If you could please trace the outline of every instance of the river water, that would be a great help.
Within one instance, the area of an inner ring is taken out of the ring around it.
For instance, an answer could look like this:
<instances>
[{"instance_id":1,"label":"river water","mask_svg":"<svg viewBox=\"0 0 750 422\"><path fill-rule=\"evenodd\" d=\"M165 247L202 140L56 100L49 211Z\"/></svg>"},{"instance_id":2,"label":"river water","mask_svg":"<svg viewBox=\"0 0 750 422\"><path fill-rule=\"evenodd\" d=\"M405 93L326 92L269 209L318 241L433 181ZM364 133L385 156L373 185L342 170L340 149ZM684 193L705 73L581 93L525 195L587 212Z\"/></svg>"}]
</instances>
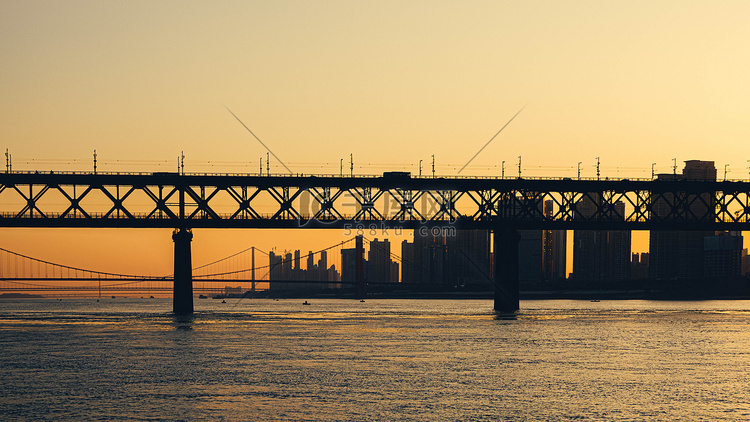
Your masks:
<instances>
[{"instance_id":1,"label":"river water","mask_svg":"<svg viewBox=\"0 0 750 422\"><path fill-rule=\"evenodd\" d=\"M750 301L668 302L636 301L521 301L522 310L514 315L494 315L490 300L313 300L306 306L302 300L196 300L196 314L190 318L172 316L170 299L27 299L20 300L0 299L0 413L2 420L291 420L326 421L368 420L749 420L750 412Z\"/></svg>"}]
</instances>

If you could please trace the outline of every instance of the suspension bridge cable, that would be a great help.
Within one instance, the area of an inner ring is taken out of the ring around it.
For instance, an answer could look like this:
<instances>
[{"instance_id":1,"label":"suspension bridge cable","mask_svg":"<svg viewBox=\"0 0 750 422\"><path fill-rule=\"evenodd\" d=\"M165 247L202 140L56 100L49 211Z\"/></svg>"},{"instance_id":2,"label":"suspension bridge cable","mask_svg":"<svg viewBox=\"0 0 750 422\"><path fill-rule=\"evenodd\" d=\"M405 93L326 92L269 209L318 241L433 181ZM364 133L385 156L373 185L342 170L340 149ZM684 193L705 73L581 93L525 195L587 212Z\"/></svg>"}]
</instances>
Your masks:
<instances>
[{"instance_id":1,"label":"suspension bridge cable","mask_svg":"<svg viewBox=\"0 0 750 422\"><path fill-rule=\"evenodd\" d=\"M194 275L193 279L197 279L222 276L226 275L230 275L237 274L249 271L250 267L245 269L218 273L195 276ZM312 255L339 247L341 247L346 244L353 241L354 239L349 240L341 243L337 243L334 245L314 252L310 252L305 255L300 257L300 259L307 258ZM254 268L257 270L274 267L288 262L292 262L295 258L293 258L289 261L282 258L281 262L276 264L270 264L263 266Z\"/></svg>"},{"instance_id":2,"label":"suspension bridge cable","mask_svg":"<svg viewBox=\"0 0 750 422\"><path fill-rule=\"evenodd\" d=\"M19 281L3 280L4 283L6 283L24 286L29 287L51 288L57 287L58 286L50 285L37 284L18 282Z\"/></svg>"},{"instance_id":3,"label":"suspension bridge cable","mask_svg":"<svg viewBox=\"0 0 750 422\"><path fill-rule=\"evenodd\" d=\"M227 272L210 274L195 276L192 278L196 279L219 276L236 274L246 272L251 269L245 269ZM338 247L340 247L354 240L355 239L351 239L347 241L335 244L335 245L314 252L310 252L304 256L300 256L300 260L304 258L307 258L312 255ZM291 262L297 258L293 258L289 261L282 258L282 260L275 264L269 264L265 266L255 267L256 270L268 268L271 269L284 264L284 263Z\"/></svg>"},{"instance_id":4,"label":"suspension bridge cable","mask_svg":"<svg viewBox=\"0 0 750 422\"><path fill-rule=\"evenodd\" d=\"M197 270L225 261L250 250L254 248L255 247L250 247L243 250L226 257L217 260L213 262L192 268L193 271ZM254 249L266 255L268 255L268 253L261 250L257 248Z\"/></svg>"},{"instance_id":5,"label":"suspension bridge cable","mask_svg":"<svg viewBox=\"0 0 750 422\"><path fill-rule=\"evenodd\" d=\"M233 308L235 308L242 300L246 298L251 291L246 291L244 295L238 299L232 307ZM262 276L264 277L270 274L270 269ZM269 280L264 280L264 282L268 282L269 284L271 281L269 276Z\"/></svg>"},{"instance_id":6,"label":"suspension bridge cable","mask_svg":"<svg viewBox=\"0 0 750 422\"><path fill-rule=\"evenodd\" d=\"M112 273L73 267L39 259L25 255L0 247L0 250L13 255L32 261L70 270L96 274L99 275L119 277L128 278L152 278L147 276L128 274Z\"/></svg>"}]
</instances>

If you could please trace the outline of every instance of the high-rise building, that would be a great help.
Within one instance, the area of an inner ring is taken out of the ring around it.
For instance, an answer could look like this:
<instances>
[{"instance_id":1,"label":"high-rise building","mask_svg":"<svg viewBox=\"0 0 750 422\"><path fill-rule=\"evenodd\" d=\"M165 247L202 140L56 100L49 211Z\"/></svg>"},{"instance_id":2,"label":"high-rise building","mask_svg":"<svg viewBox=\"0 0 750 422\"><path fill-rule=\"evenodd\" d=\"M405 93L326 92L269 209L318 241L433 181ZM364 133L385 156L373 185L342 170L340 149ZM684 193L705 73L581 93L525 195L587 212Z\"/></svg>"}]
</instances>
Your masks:
<instances>
[{"instance_id":1,"label":"high-rise building","mask_svg":"<svg viewBox=\"0 0 750 422\"><path fill-rule=\"evenodd\" d=\"M525 288L537 285L544 279L543 262L543 254L544 250L543 239L543 231L539 230L519 230L518 253L518 275L520 287Z\"/></svg>"},{"instance_id":2,"label":"high-rise building","mask_svg":"<svg viewBox=\"0 0 750 422\"><path fill-rule=\"evenodd\" d=\"M327 251L324 250L320 252L320 258L318 261L316 279L323 281L329 281L328 269L327 258Z\"/></svg>"},{"instance_id":3,"label":"high-rise building","mask_svg":"<svg viewBox=\"0 0 750 422\"><path fill-rule=\"evenodd\" d=\"M649 253L644 252L642 253L632 253L631 261L630 278L636 280L644 279L648 277L649 257Z\"/></svg>"},{"instance_id":4,"label":"high-rise building","mask_svg":"<svg viewBox=\"0 0 750 422\"><path fill-rule=\"evenodd\" d=\"M574 235L573 273L576 283L593 284L602 286L615 282L629 279L631 245L631 236L630 231L607 230L575 230ZM590 193L576 204L576 211L580 213L583 218L590 218L596 213L602 198L596 193ZM617 201L614 205L614 215L624 218L625 204Z\"/></svg>"},{"instance_id":5,"label":"high-rise building","mask_svg":"<svg viewBox=\"0 0 750 422\"><path fill-rule=\"evenodd\" d=\"M389 240L385 239L380 241L376 238L370 242L370 246L368 255L366 277L368 281L379 282L391 282L391 253Z\"/></svg>"},{"instance_id":6,"label":"high-rise building","mask_svg":"<svg viewBox=\"0 0 750 422\"><path fill-rule=\"evenodd\" d=\"M748 253L748 249L746 248L742 250L741 257L741 275L748 277L748 273L750 273L750 256Z\"/></svg>"},{"instance_id":7,"label":"high-rise building","mask_svg":"<svg viewBox=\"0 0 750 422\"><path fill-rule=\"evenodd\" d=\"M698 278L704 276L704 238L715 234L710 231L685 231L677 230L667 231L651 230L649 244L650 259L649 272L650 277L659 279L688 278ZM666 194L657 197L651 205L654 218L665 220L675 219L679 218L684 220L707 219L711 220L714 206L712 195L703 193L700 197L683 192L678 192L674 194ZM716 181L716 170L713 161L688 160L685 164L682 174L657 174L657 180ZM690 204L682 210L677 208L678 204ZM678 210L678 216L673 213L674 209Z\"/></svg>"},{"instance_id":8,"label":"high-rise building","mask_svg":"<svg viewBox=\"0 0 750 422\"><path fill-rule=\"evenodd\" d=\"M685 162L685 166L683 170L682 175L685 180L704 181L715 181L717 177L717 172L713 161L687 160Z\"/></svg>"},{"instance_id":9,"label":"high-rise building","mask_svg":"<svg viewBox=\"0 0 750 422\"><path fill-rule=\"evenodd\" d=\"M282 256L277 255L273 252L269 252L269 280L278 280L282 279Z\"/></svg>"},{"instance_id":10,"label":"high-rise building","mask_svg":"<svg viewBox=\"0 0 750 422\"><path fill-rule=\"evenodd\" d=\"M407 240L403 240L401 244L401 282L409 284L415 283L418 277L416 273L416 267L414 243L408 242Z\"/></svg>"},{"instance_id":11,"label":"high-rise building","mask_svg":"<svg viewBox=\"0 0 750 422\"><path fill-rule=\"evenodd\" d=\"M709 277L724 277L737 276L741 275L742 264L743 238L740 232L720 232L713 236L708 236L704 238L704 276Z\"/></svg>"},{"instance_id":12,"label":"high-rise building","mask_svg":"<svg viewBox=\"0 0 750 422\"><path fill-rule=\"evenodd\" d=\"M292 253L288 252L286 252L282 264L282 277L287 280L292 278Z\"/></svg>"},{"instance_id":13,"label":"high-rise building","mask_svg":"<svg viewBox=\"0 0 750 422\"><path fill-rule=\"evenodd\" d=\"M435 236L431 234L423 235L415 230L414 233L414 272L415 278L414 283L422 285L443 285L445 277L444 274L444 265L446 258L445 238L442 236Z\"/></svg>"},{"instance_id":14,"label":"high-rise building","mask_svg":"<svg viewBox=\"0 0 750 422\"><path fill-rule=\"evenodd\" d=\"M551 242L551 236L545 237L545 231L539 230L519 230L518 251L518 271L519 283L521 288L530 288L538 285L545 279L545 240ZM502 200L506 203L501 206L510 207L514 216L522 218L527 217L529 213L542 213L544 216L551 212L551 201L541 202L542 196L536 192L524 192L522 200L518 201L508 198ZM537 204L535 209L526 209L521 204L530 202ZM504 251L498 251L500 254Z\"/></svg>"},{"instance_id":15,"label":"high-rise building","mask_svg":"<svg viewBox=\"0 0 750 422\"><path fill-rule=\"evenodd\" d=\"M544 280L555 280L567 278L567 262L566 258L567 246L567 231L563 230L545 230L543 233L543 254L542 258L544 275ZM554 201L548 199L544 204L544 212L545 218L552 220L554 216L554 208L553 210Z\"/></svg>"},{"instance_id":16,"label":"high-rise building","mask_svg":"<svg viewBox=\"0 0 750 422\"><path fill-rule=\"evenodd\" d=\"M269 253L269 271L270 289L276 291L297 292L318 290L328 288L340 288L340 276L334 265L328 266L326 251L321 251L318 265L314 265L314 256L311 251L307 257L307 269L298 268L301 261L300 251L298 250L293 253L286 251L283 257L272 252Z\"/></svg>"},{"instance_id":17,"label":"high-rise building","mask_svg":"<svg viewBox=\"0 0 750 422\"><path fill-rule=\"evenodd\" d=\"M455 286L491 286L491 276L492 272L489 245L489 233L485 230L456 230L436 236L430 233L423 235L415 231L414 236L414 242L403 241L401 245L402 261L401 269L402 283L451 288Z\"/></svg>"},{"instance_id":18,"label":"high-rise building","mask_svg":"<svg viewBox=\"0 0 750 422\"><path fill-rule=\"evenodd\" d=\"M356 248L351 248L349 249L341 249L341 281L348 283L354 283L356 275Z\"/></svg>"},{"instance_id":19,"label":"high-rise building","mask_svg":"<svg viewBox=\"0 0 750 422\"><path fill-rule=\"evenodd\" d=\"M456 230L452 236L444 235L444 254L445 258L444 269L443 285L450 287L455 286L491 286L490 243L490 236L487 230Z\"/></svg>"},{"instance_id":20,"label":"high-rise building","mask_svg":"<svg viewBox=\"0 0 750 422\"><path fill-rule=\"evenodd\" d=\"M272 291L276 291L285 290L287 286L283 283L273 282L279 280L283 280L282 271L282 263L283 259L282 256L278 255L271 251L269 254L269 289Z\"/></svg>"},{"instance_id":21,"label":"high-rise building","mask_svg":"<svg viewBox=\"0 0 750 422\"><path fill-rule=\"evenodd\" d=\"M315 267L314 260L314 256L312 251L309 251L307 258L306 271L310 272L314 271Z\"/></svg>"}]
</instances>

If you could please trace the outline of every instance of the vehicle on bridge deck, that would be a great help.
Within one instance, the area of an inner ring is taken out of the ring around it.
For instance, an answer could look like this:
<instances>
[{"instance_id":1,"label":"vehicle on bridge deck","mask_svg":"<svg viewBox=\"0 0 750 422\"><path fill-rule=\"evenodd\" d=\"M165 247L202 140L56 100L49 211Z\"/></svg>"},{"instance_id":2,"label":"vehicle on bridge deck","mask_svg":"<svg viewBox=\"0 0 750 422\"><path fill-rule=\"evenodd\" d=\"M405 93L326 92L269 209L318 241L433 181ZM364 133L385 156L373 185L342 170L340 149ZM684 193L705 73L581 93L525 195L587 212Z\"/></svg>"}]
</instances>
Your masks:
<instances>
[{"instance_id":1,"label":"vehicle on bridge deck","mask_svg":"<svg viewBox=\"0 0 750 422\"><path fill-rule=\"evenodd\" d=\"M383 178L411 178L411 174L410 172L398 171L392 171L388 172L384 172L383 174Z\"/></svg>"}]
</instances>

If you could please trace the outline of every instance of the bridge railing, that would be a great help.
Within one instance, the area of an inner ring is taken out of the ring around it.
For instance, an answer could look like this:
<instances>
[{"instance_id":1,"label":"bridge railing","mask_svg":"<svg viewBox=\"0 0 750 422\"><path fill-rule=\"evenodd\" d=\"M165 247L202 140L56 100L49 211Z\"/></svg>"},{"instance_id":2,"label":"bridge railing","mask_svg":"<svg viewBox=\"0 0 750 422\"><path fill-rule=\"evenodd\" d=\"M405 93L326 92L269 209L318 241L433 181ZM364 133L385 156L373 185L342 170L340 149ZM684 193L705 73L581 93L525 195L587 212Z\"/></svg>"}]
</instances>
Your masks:
<instances>
[{"instance_id":1,"label":"bridge railing","mask_svg":"<svg viewBox=\"0 0 750 422\"><path fill-rule=\"evenodd\" d=\"M190 176L210 177L214 176L225 177L264 177L287 178L309 177L326 178L340 178L355 179L360 178L367 179L382 178L383 174L360 173L352 175L346 173L342 174L328 173L274 173L208 172L134 172L82 171L35 171L16 170L5 174L28 175L73 175L106 176ZM614 177L601 177L585 176L574 178L563 176L526 176L520 177L508 175L467 175L445 174L425 174L421 175L410 174L407 179L427 180L435 179L470 180L562 180L571 181L575 180L586 181L652 181L652 178ZM747 179L723 179L729 181L737 182L748 181Z\"/></svg>"}]
</instances>

